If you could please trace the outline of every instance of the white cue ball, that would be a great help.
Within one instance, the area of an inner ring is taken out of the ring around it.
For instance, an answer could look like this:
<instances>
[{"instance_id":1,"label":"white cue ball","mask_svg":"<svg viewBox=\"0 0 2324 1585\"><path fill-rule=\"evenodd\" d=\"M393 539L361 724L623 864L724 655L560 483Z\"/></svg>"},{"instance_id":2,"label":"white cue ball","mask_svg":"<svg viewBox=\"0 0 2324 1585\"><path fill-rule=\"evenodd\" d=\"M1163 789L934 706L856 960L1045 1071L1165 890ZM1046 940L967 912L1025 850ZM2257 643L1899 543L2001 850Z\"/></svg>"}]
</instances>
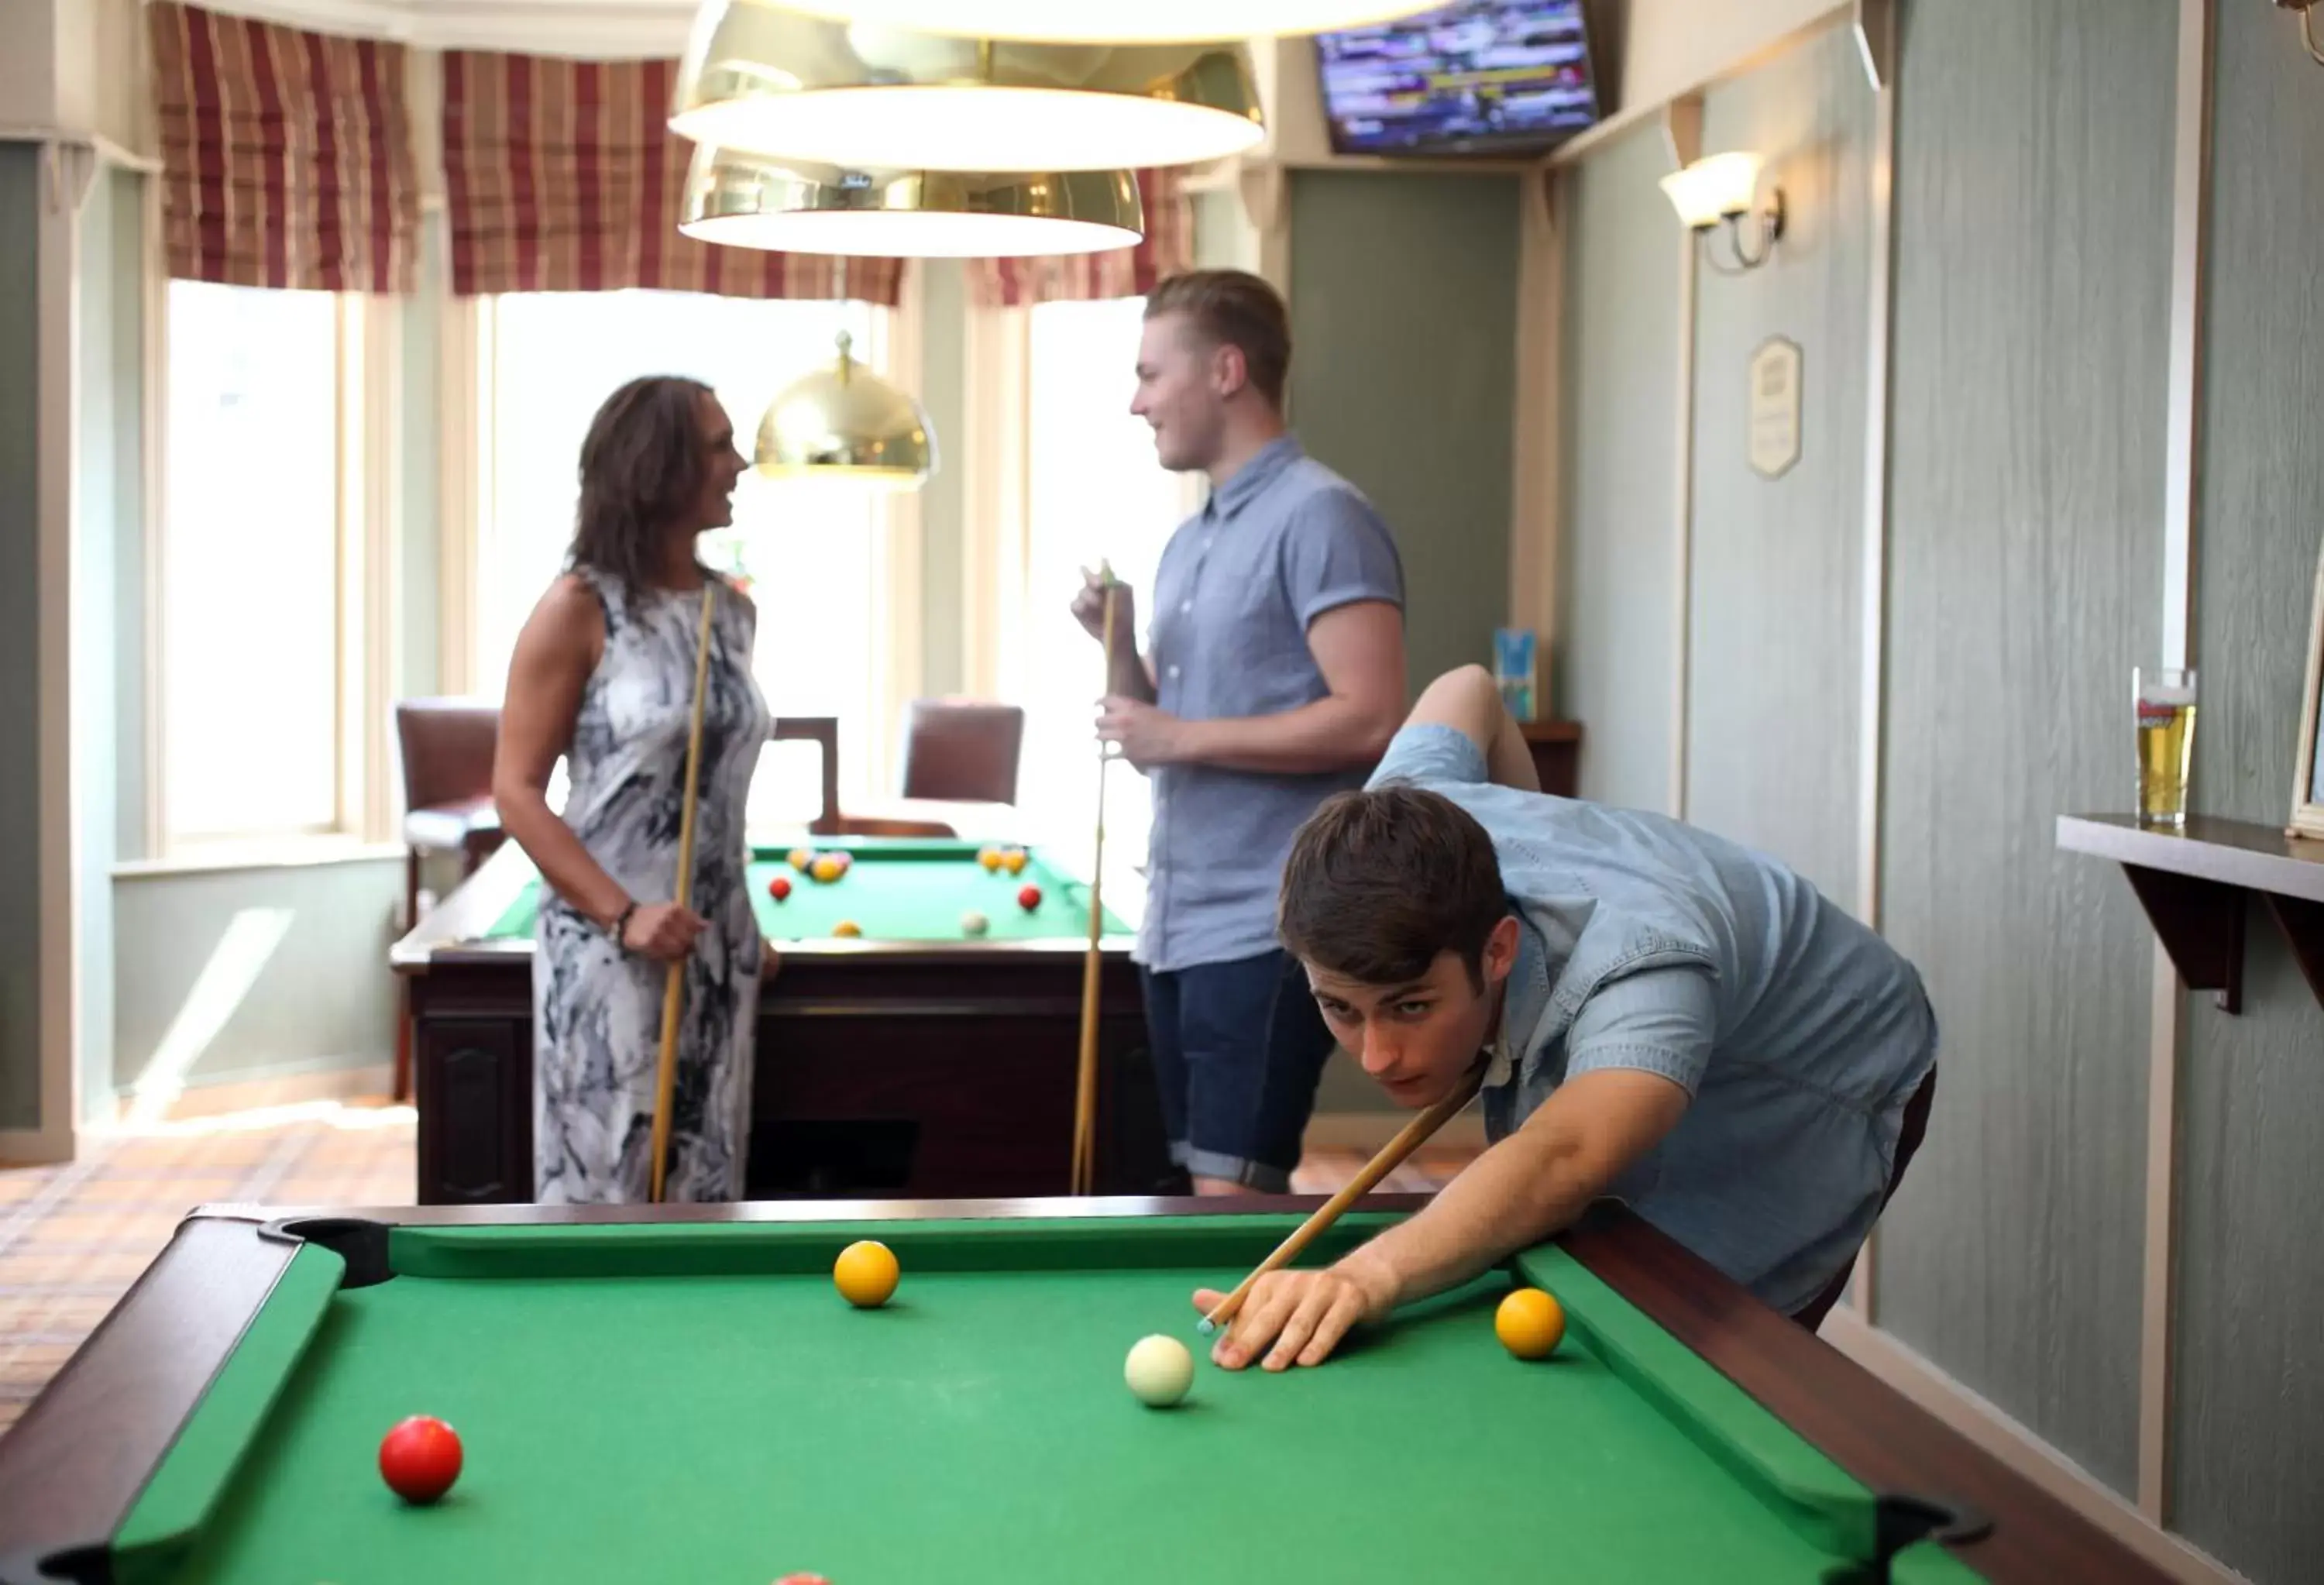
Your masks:
<instances>
[{"instance_id":1,"label":"white cue ball","mask_svg":"<svg viewBox=\"0 0 2324 1585\"><path fill-rule=\"evenodd\" d=\"M963 914L960 923L964 934L972 936L982 936L989 930L989 920L983 913L970 909Z\"/></svg>"},{"instance_id":2,"label":"white cue ball","mask_svg":"<svg viewBox=\"0 0 2324 1585\"><path fill-rule=\"evenodd\" d=\"M1194 1361L1186 1347L1173 1337L1157 1334L1142 1338L1130 1351L1124 1368L1124 1378L1131 1392L1150 1407L1167 1407L1177 1404L1191 1388Z\"/></svg>"}]
</instances>

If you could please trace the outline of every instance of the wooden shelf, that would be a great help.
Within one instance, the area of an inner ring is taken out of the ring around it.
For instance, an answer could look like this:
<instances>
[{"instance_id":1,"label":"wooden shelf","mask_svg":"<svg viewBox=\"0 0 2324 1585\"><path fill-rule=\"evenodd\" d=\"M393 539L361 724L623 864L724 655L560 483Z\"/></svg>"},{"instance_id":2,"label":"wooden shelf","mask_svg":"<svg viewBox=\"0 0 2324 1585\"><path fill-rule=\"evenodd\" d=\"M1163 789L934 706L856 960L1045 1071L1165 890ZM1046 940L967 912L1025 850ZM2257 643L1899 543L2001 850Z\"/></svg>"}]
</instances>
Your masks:
<instances>
[{"instance_id":1,"label":"wooden shelf","mask_svg":"<svg viewBox=\"0 0 2324 1585\"><path fill-rule=\"evenodd\" d=\"M1578 762L1583 734L1580 723L1560 720L1535 720L1518 723L1533 762L1542 792L1570 798L1578 796Z\"/></svg>"},{"instance_id":2,"label":"wooden shelf","mask_svg":"<svg viewBox=\"0 0 2324 1585\"><path fill-rule=\"evenodd\" d=\"M2324 1005L2324 843L2291 836L2278 826L2193 816L2181 831L2144 827L2132 816L2060 816L2055 837L2060 847L2118 862L2188 988L2214 991L2223 1011L2240 1012L2247 902L2256 896L2282 932L2313 994Z\"/></svg>"}]
</instances>

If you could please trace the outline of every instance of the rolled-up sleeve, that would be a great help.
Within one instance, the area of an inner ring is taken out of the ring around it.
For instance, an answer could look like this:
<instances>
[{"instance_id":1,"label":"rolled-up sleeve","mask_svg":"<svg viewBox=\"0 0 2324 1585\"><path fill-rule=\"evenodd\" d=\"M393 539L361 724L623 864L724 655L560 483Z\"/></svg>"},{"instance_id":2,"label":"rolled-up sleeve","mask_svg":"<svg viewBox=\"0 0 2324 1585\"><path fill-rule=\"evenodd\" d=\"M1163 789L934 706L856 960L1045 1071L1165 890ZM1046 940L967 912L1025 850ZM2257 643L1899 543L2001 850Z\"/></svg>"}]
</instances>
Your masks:
<instances>
[{"instance_id":1,"label":"rolled-up sleeve","mask_svg":"<svg viewBox=\"0 0 2324 1585\"><path fill-rule=\"evenodd\" d=\"M1390 782L1485 784L1490 780L1486 755L1473 739L1460 729L1439 723L1408 723L1397 732L1383 757L1365 785L1373 788Z\"/></svg>"},{"instance_id":2,"label":"rolled-up sleeve","mask_svg":"<svg viewBox=\"0 0 2324 1585\"><path fill-rule=\"evenodd\" d=\"M1387 526L1364 499L1353 491L1341 488L1321 491L1300 505L1283 541L1282 566L1290 601L1303 629L1333 609L1363 601L1381 601L1401 607L1404 595L1399 557Z\"/></svg>"},{"instance_id":3,"label":"rolled-up sleeve","mask_svg":"<svg viewBox=\"0 0 2324 1585\"><path fill-rule=\"evenodd\" d=\"M1593 991L1576 1012L1567 1037L1567 1079L1590 1071L1614 1069L1651 1072L1674 1081L1692 1096L1699 1087L1714 1043L1717 1026L1716 986L1709 968L1669 967L1646 970L1609 980Z\"/></svg>"}]
</instances>

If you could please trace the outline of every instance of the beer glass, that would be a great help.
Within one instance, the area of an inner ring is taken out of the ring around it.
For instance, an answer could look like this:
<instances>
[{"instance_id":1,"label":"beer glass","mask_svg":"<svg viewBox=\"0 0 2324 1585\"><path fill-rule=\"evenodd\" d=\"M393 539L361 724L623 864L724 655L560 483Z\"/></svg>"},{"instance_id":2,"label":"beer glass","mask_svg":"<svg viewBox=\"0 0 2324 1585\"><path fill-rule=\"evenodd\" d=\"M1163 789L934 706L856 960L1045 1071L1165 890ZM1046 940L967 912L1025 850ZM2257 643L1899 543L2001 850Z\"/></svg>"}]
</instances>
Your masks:
<instances>
[{"instance_id":1,"label":"beer glass","mask_svg":"<svg viewBox=\"0 0 2324 1585\"><path fill-rule=\"evenodd\" d=\"M2142 825L2176 829L2184 828L2197 699L2197 675L2194 669L2134 668L2134 696L2139 789L2138 816Z\"/></svg>"}]
</instances>

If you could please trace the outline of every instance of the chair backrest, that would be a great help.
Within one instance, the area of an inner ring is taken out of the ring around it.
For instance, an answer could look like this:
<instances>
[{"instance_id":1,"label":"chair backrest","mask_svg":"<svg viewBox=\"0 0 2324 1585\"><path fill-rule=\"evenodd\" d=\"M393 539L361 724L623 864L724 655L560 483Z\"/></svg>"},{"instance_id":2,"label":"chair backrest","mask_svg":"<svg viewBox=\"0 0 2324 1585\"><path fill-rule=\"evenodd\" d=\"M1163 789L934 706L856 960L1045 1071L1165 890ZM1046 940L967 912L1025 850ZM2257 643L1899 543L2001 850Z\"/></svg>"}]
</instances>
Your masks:
<instances>
[{"instance_id":1,"label":"chair backrest","mask_svg":"<svg viewBox=\"0 0 2324 1585\"><path fill-rule=\"evenodd\" d=\"M399 701L395 709L407 811L452 805L490 796L500 713L499 706L470 698L420 698Z\"/></svg>"},{"instance_id":2,"label":"chair backrest","mask_svg":"<svg viewBox=\"0 0 2324 1585\"><path fill-rule=\"evenodd\" d=\"M901 796L907 798L1010 804L1015 802L1024 727L1024 711L1014 705L973 701L919 699L909 705L904 754Z\"/></svg>"}]
</instances>

